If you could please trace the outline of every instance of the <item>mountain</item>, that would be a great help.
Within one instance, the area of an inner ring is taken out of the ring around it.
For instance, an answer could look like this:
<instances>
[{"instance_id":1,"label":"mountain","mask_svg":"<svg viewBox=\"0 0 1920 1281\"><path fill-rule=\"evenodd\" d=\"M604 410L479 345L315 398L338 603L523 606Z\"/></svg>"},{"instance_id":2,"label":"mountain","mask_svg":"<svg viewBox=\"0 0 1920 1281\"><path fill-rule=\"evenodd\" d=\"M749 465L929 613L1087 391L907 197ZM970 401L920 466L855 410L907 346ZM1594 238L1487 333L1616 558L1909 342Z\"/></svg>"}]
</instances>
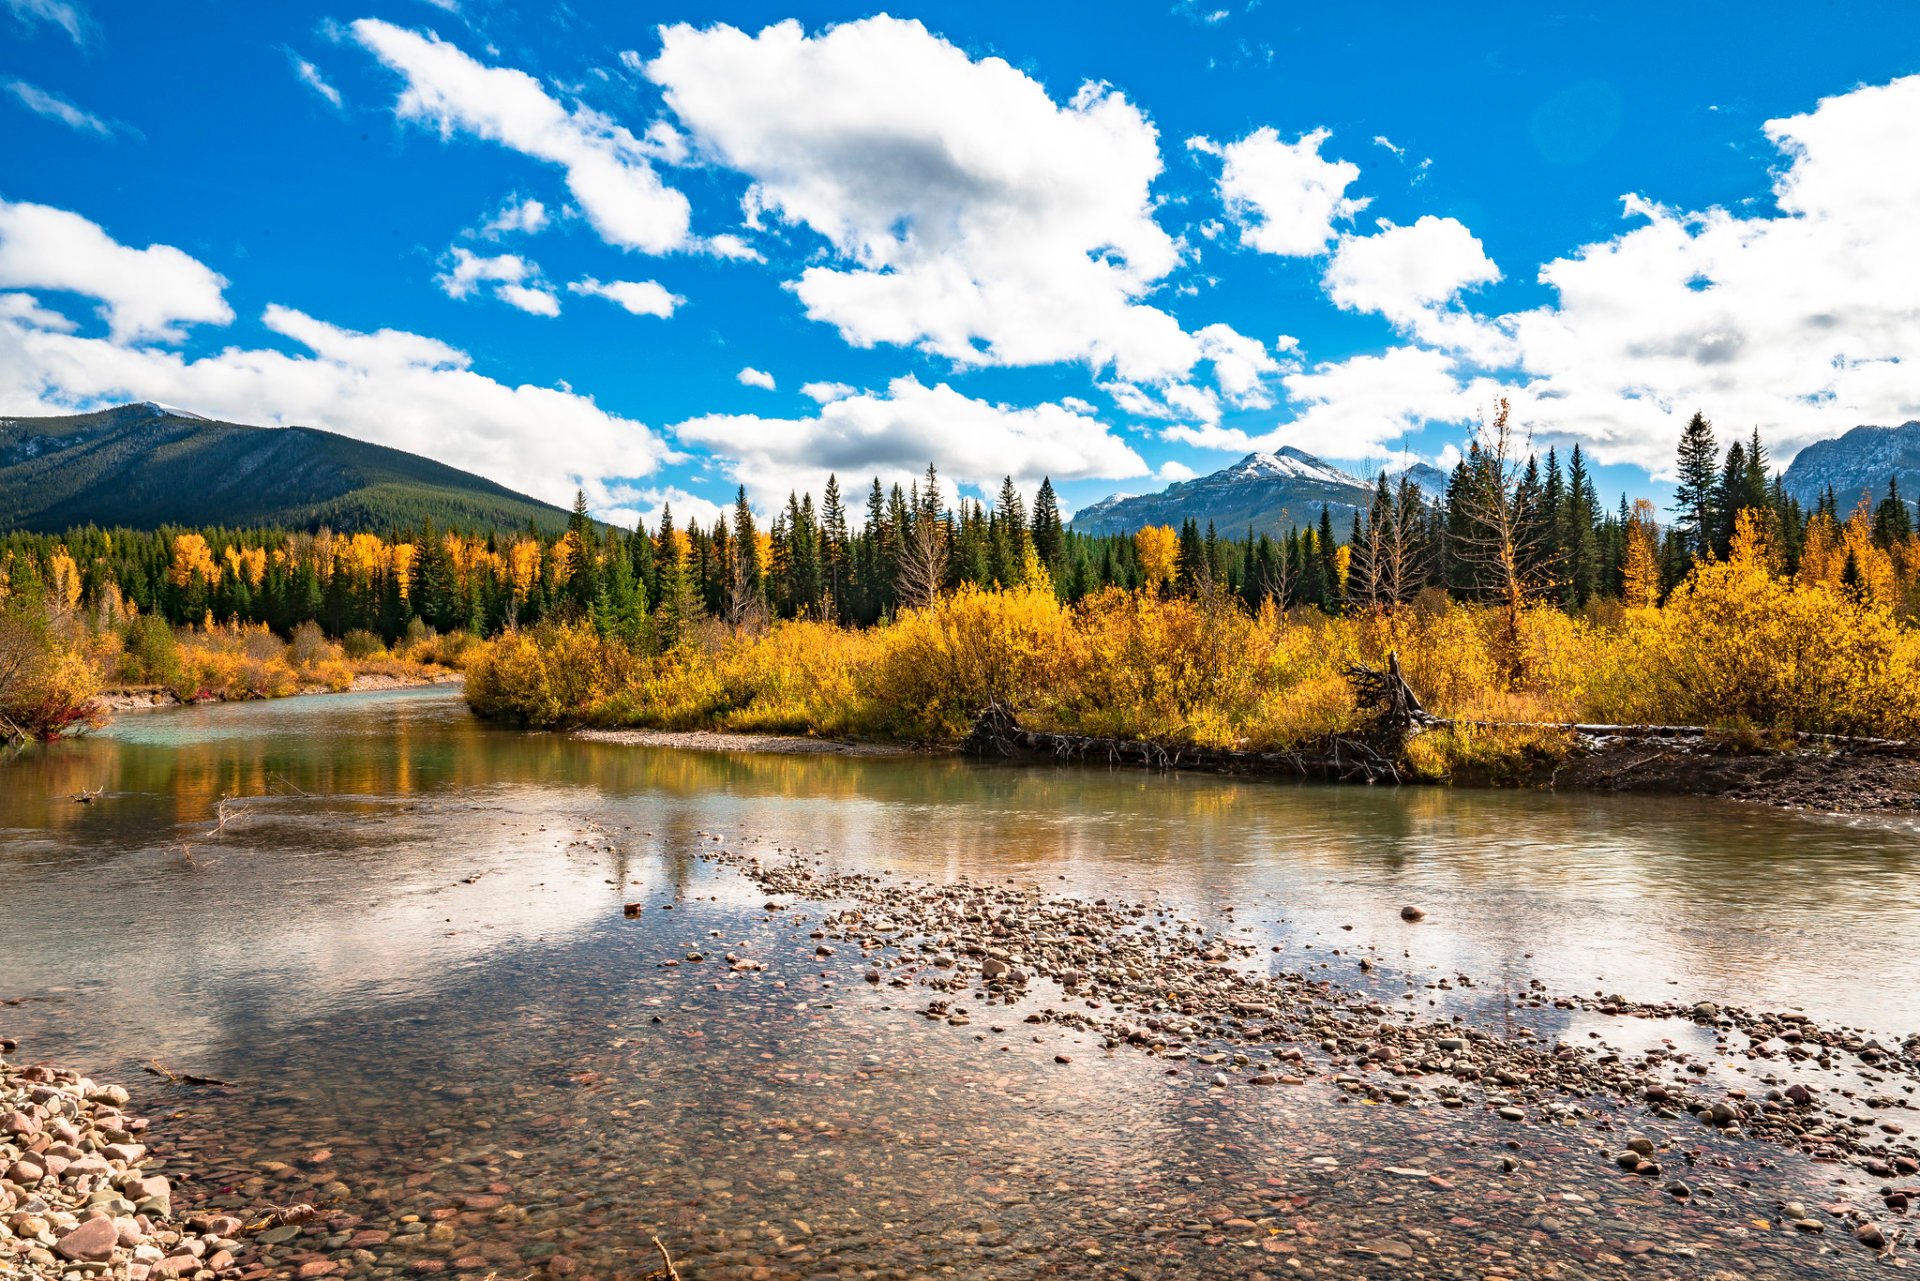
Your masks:
<instances>
[{"instance_id":1,"label":"mountain","mask_svg":"<svg viewBox=\"0 0 1920 1281\"><path fill-rule=\"evenodd\" d=\"M1317 523L1322 506L1329 507L1337 534L1344 538L1356 510L1365 510L1372 501L1374 482L1353 476L1304 451L1287 446L1274 453L1254 452L1230 467L1193 480L1175 483L1156 495L1115 495L1077 511L1070 525L1077 532L1099 535L1129 533L1147 525L1179 526L1189 518L1203 527L1211 521L1222 534L1239 535L1250 526L1258 533L1274 534ZM1417 464L1405 473L1430 497L1444 491L1447 475L1427 464Z\"/></svg>"},{"instance_id":2,"label":"mountain","mask_svg":"<svg viewBox=\"0 0 1920 1281\"><path fill-rule=\"evenodd\" d=\"M1783 488L1805 507L1811 508L1829 487L1834 490L1841 518L1852 512L1864 491L1875 505L1885 497L1889 478L1896 479L1902 495L1910 502L1920 497L1920 421L1911 421L1897 427L1857 426L1838 438L1811 443L1796 456L1783 475Z\"/></svg>"},{"instance_id":3,"label":"mountain","mask_svg":"<svg viewBox=\"0 0 1920 1281\"><path fill-rule=\"evenodd\" d=\"M430 519L443 526L462 528L524 528L530 520L546 530L564 526L567 512L477 476L406 452L307 427L265 428L212 421L172 407L145 402L67 417L0 418L0 528L52 532L84 524L149 528L167 524L381 531Z\"/></svg>"}]
</instances>

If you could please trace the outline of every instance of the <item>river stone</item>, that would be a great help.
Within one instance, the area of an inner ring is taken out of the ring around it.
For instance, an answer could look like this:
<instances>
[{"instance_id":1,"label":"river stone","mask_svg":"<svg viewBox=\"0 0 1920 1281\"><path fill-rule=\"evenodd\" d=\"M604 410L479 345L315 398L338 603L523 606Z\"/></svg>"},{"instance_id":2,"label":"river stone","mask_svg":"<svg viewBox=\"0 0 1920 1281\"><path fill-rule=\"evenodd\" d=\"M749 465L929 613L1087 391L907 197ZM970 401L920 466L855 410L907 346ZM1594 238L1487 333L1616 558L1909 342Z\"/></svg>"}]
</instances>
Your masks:
<instances>
[{"instance_id":1,"label":"river stone","mask_svg":"<svg viewBox=\"0 0 1920 1281\"><path fill-rule=\"evenodd\" d=\"M96 1263L108 1261L119 1243L119 1231L111 1218L97 1217L84 1222L60 1238L54 1246L55 1252L66 1259L77 1262Z\"/></svg>"}]
</instances>

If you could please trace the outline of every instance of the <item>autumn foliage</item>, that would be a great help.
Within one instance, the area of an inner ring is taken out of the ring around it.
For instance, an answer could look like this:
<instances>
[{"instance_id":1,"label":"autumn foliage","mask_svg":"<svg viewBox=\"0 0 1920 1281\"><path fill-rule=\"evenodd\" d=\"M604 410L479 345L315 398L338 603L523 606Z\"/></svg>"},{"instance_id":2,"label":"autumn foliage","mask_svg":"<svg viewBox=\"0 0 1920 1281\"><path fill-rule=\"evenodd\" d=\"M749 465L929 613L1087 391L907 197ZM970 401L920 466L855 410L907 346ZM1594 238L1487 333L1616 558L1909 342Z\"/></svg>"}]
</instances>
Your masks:
<instances>
[{"instance_id":1,"label":"autumn foliage","mask_svg":"<svg viewBox=\"0 0 1920 1281\"><path fill-rule=\"evenodd\" d=\"M868 630L811 621L778 622L754 632L710 628L664 654L645 654L576 626L533 631L492 641L469 664L469 699L478 711L531 724L637 725L865 736L928 743L955 742L989 701L1009 703L1028 724L1103 736L1261 749L1292 747L1357 724L1344 666L1397 653L1430 710L1469 722L1522 723L1550 739L1565 722L1678 723L1903 737L1920 736L1920 636L1871 593L1778 572L1757 518L1744 518L1728 560L1701 562L1661 606L1640 605L1582 617L1540 604L1523 610L1515 630L1502 608L1427 598L1412 606L1331 617L1314 610L1250 612L1235 601L1112 589L1067 606L1042 586L989 591L966 587ZM1514 740L1467 724L1427 747L1434 773L1475 752L1510 749Z\"/></svg>"}]
</instances>

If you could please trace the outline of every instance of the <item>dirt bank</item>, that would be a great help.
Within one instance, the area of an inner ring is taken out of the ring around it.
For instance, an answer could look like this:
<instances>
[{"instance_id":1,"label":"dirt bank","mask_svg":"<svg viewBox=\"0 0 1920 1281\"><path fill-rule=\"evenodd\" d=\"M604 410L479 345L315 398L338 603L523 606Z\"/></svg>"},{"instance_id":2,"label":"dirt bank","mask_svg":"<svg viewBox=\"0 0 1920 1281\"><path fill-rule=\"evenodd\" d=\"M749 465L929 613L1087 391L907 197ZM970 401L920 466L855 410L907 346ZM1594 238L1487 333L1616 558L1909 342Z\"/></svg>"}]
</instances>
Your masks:
<instances>
[{"instance_id":1,"label":"dirt bank","mask_svg":"<svg viewBox=\"0 0 1920 1281\"><path fill-rule=\"evenodd\" d=\"M1575 756L1550 777L1552 790L1705 796L1797 809L1842 813L1920 812L1920 760L1905 756L1813 750L1743 751L1700 741L1638 740L1599 745Z\"/></svg>"}]
</instances>

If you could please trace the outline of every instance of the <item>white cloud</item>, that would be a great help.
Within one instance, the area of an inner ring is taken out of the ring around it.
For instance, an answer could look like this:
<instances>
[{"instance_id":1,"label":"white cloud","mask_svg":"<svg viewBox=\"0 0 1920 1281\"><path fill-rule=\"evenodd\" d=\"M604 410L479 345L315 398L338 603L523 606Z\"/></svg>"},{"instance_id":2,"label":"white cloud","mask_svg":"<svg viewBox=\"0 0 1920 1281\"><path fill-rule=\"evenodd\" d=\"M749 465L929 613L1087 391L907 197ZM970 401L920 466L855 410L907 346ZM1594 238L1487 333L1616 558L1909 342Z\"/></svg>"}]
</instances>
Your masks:
<instances>
[{"instance_id":1,"label":"white cloud","mask_svg":"<svg viewBox=\"0 0 1920 1281\"><path fill-rule=\"evenodd\" d=\"M175 247L154 244L139 250L117 243L97 225L78 214L48 206L0 199L0 287L64 291L95 298L117 342L144 339L178 340L186 323L227 324L234 316L223 295L227 280Z\"/></svg>"},{"instance_id":2,"label":"white cloud","mask_svg":"<svg viewBox=\"0 0 1920 1281\"><path fill-rule=\"evenodd\" d=\"M81 7L70 0L4 0L7 9L21 24L31 27L43 23L61 28L77 45L85 45L89 24Z\"/></svg>"},{"instance_id":3,"label":"white cloud","mask_svg":"<svg viewBox=\"0 0 1920 1281\"><path fill-rule=\"evenodd\" d=\"M101 117L85 111L64 98L20 79L10 79L0 82L28 110L83 133L91 133L103 137L112 137L114 126Z\"/></svg>"},{"instance_id":4,"label":"white cloud","mask_svg":"<svg viewBox=\"0 0 1920 1281\"><path fill-rule=\"evenodd\" d=\"M497 296L508 304L528 313L548 317L558 316L560 309L558 296L544 288L513 283L502 283L497 290Z\"/></svg>"},{"instance_id":5,"label":"white cloud","mask_svg":"<svg viewBox=\"0 0 1920 1281\"><path fill-rule=\"evenodd\" d=\"M432 33L417 33L373 19L359 19L350 28L359 42L408 83L394 107L398 117L431 123L446 137L459 130L564 168L568 188L602 238L615 245L661 254L688 245L689 203L683 194L664 185L652 166L648 144L608 118L583 106L565 107L524 71L482 64Z\"/></svg>"},{"instance_id":6,"label":"white cloud","mask_svg":"<svg viewBox=\"0 0 1920 1281\"><path fill-rule=\"evenodd\" d=\"M1204 327L1196 332L1203 357L1212 363L1216 380L1221 390L1238 408L1267 408L1273 401L1261 380L1280 371L1281 367L1259 340L1240 334L1227 325L1216 323Z\"/></svg>"},{"instance_id":7,"label":"white cloud","mask_svg":"<svg viewBox=\"0 0 1920 1281\"><path fill-rule=\"evenodd\" d=\"M1168 407L1179 415L1213 425L1220 420L1222 412L1218 396L1210 389L1188 384L1172 384L1164 389L1163 397Z\"/></svg>"},{"instance_id":8,"label":"white cloud","mask_svg":"<svg viewBox=\"0 0 1920 1281\"><path fill-rule=\"evenodd\" d=\"M759 388L771 391L775 389L776 383L773 374L751 367L744 367L737 373L737 381L742 385Z\"/></svg>"},{"instance_id":9,"label":"white cloud","mask_svg":"<svg viewBox=\"0 0 1920 1281\"><path fill-rule=\"evenodd\" d=\"M523 311L548 317L557 316L560 310L558 297L546 284L537 266L518 255L480 256L458 245L450 251L451 265L437 279L446 295L456 299L467 299L485 286L491 295Z\"/></svg>"},{"instance_id":10,"label":"white cloud","mask_svg":"<svg viewBox=\"0 0 1920 1281\"><path fill-rule=\"evenodd\" d=\"M1773 185L1779 212L1744 217L1719 209L1686 213L1629 197L1625 212L1638 226L1543 266L1539 278L1557 291L1557 304L1500 319L1511 333L1537 425L1590 441L1597 458L1668 467L1679 427L1695 408L1739 430L1756 423L1781 460L1809 441L1864 423L1899 423L1920 417L1920 298L1910 266L1920 262L1920 168L1920 76L1823 99L1811 113L1768 121L1764 131L1788 159Z\"/></svg>"},{"instance_id":11,"label":"white cloud","mask_svg":"<svg viewBox=\"0 0 1920 1281\"><path fill-rule=\"evenodd\" d=\"M1386 135L1375 135L1372 140L1374 144L1385 149L1397 157L1404 158L1406 151L1404 147L1394 144Z\"/></svg>"},{"instance_id":12,"label":"white cloud","mask_svg":"<svg viewBox=\"0 0 1920 1281\"><path fill-rule=\"evenodd\" d=\"M802 394L822 404L845 398L855 393L857 389L849 384L838 382L818 381L803 384L800 390Z\"/></svg>"},{"instance_id":13,"label":"white cloud","mask_svg":"<svg viewBox=\"0 0 1920 1281\"><path fill-rule=\"evenodd\" d=\"M24 293L0 293L0 319L14 320L28 327L63 332L71 332L78 327L67 317L42 306L34 296Z\"/></svg>"},{"instance_id":14,"label":"white cloud","mask_svg":"<svg viewBox=\"0 0 1920 1281\"><path fill-rule=\"evenodd\" d=\"M1039 83L997 57L975 60L919 23L881 16L839 25L811 37L793 20L751 35L729 26L664 28L662 53L645 67L703 153L750 176L749 225L768 215L822 235L841 261L808 267L793 287L812 318L832 324L854 345L914 345L962 365L1027 365L1079 360L1135 380L1178 377L1197 359L1197 346L1172 317L1140 299L1179 264L1179 246L1154 220L1151 185L1162 168L1154 129L1137 108L1105 85L1087 84L1062 106Z\"/></svg>"},{"instance_id":15,"label":"white cloud","mask_svg":"<svg viewBox=\"0 0 1920 1281\"><path fill-rule=\"evenodd\" d=\"M1383 456L1387 443L1433 423L1462 424L1473 422L1498 393L1490 382L1463 383L1449 355L1417 346L1397 346L1377 355L1367 354L1289 374L1281 380L1295 413L1291 421L1260 435L1214 425L1178 425L1162 430L1166 438L1208 449L1242 451L1291 445L1328 458L1357 459Z\"/></svg>"},{"instance_id":16,"label":"white cloud","mask_svg":"<svg viewBox=\"0 0 1920 1281\"><path fill-rule=\"evenodd\" d=\"M289 56L297 78L312 89L337 110L343 105L343 99L338 89L328 82L315 64L304 58L289 52Z\"/></svg>"},{"instance_id":17,"label":"white cloud","mask_svg":"<svg viewBox=\"0 0 1920 1281\"><path fill-rule=\"evenodd\" d=\"M568 284L569 292L606 298L634 315L667 318L687 300L653 281L617 281L603 282L590 277Z\"/></svg>"},{"instance_id":18,"label":"white cloud","mask_svg":"<svg viewBox=\"0 0 1920 1281\"><path fill-rule=\"evenodd\" d=\"M474 371L467 354L430 336L385 329L369 333L344 329L282 305L267 306L262 323L305 351L231 347L195 359L146 341L182 320L230 321L215 274L176 249L158 245L139 251L115 243L91 222L60 210L0 203L0 281L23 259L34 264L32 288L59 288L87 294L103 302L114 325L110 337L84 337L26 293L0 295L0 413L60 413L133 399L185 404L213 417L270 425L308 425L423 454L563 506L580 485L598 507L608 505L609 479L643 477L676 456L644 425L604 412L589 398L554 388L505 385ZM170 283L172 310L155 310L145 295ZM183 298L195 301L194 315L179 309Z\"/></svg>"},{"instance_id":19,"label":"white cloud","mask_svg":"<svg viewBox=\"0 0 1920 1281\"><path fill-rule=\"evenodd\" d=\"M1343 309L1376 312L1401 325L1412 326L1424 312L1452 301L1464 289L1498 281L1502 274L1474 235L1459 220L1425 215L1409 226L1399 226L1381 218L1378 231L1368 236L1343 236L1325 272L1323 283L1330 299Z\"/></svg>"},{"instance_id":20,"label":"white cloud","mask_svg":"<svg viewBox=\"0 0 1920 1281\"><path fill-rule=\"evenodd\" d=\"M749 415L713 415L693 419L671 428L682 442L709 447L725 457L728 473L764 505L782 502L790 489L820 491L828 473L837 471L847 489L876 474L885 482L908 482L932 460L951 483L993 488L1006 474L1030 487L1045 475L1060 479L1142 476L1149 470L1137 454L1098 420L1056 404L1013 407L967 397L943 383L930 388L910 377L893 380L885 394L865 393L824 404L812 418L772 419Z\"/></svg>"},{"instance_id":21,"label":"white cloud","mask_svg":"<svg viewBox=\"0 0 1920 1281\"><path fill-rule=\"evenodd\" d=\"M1159 479L1169 484L1191 480L1197 475L1194 469L1176 460L1169 460L1162 462L1156 474Z\"/></svg>"},{"instance_id":22,"label":"white cloud","mask_svg":"<svg viewBox=\"0 0 1920 1281\"><path fill-rule=\"evenodd\" d=\"M1202 421L1163 428L1165 437L1221 450L1293 444L1339 459L1382 458L1393 439L1433 425L1468 425L1501 394L1515 401L1516 420L1545 439L1581 440L1597 461L1635 463L1659 475L1669 468L1679 427L1696 408L1740 431L1757 424L1780 463L1807 443L1867 423L1898 423L1920 418L1920 297L1905 266L1920 261L1920 173L1907 159L1920 152L1920 77L1909 77L1824 99L1809 113L1768 121L1764 131L1787 158L1772 184L1776 209L1743 215L1721 209L1681 211L1635 195L1622 201L1630 229L1545 264L1538 277L1557 294L1554 303L1508 315L1480 315L1463 304L1462 291L1499 279L1498 269L1468 229L1450 218L1423 217L1413 225L1342 238L1323 278L1329 297L1345 308L1381 312L1403 333L1403 345L1282 376L1293 419L1260 436Z\"/></svg>"},{"instance_id":23,"label":"white cloud","mask_svg":"<svg viewBox=\"0 0 1920 1281\"><path fill-rule=\"evenodd\" d=\"M1266 253L1287 256L1310 256L1322 253L1337 233L1336 223L1350 219L1370 202L1365 198L1349 198L1345 191L1361 174L1358 166L1348 161L1323 159L1319 149L1331 135L1326 128L1317 129L1287 144L1272 127L1263 127L1237 141L1222 145L1205 138L1190 139L1187 145L1195 151L1219 157L1222 165L1217 188L1229 215L1239 227L1242 244Z\"/></svg>"},{"instance_id":24,"label":"white cloud","mask_svg":"<svg viewBox=\"0 0 1920 1281\"><path fill-rule=\"evenodd\" d=\"M428 456L563 506L581 485L597 508L608 505L607 477L649 475L669 454L660 439L642 425L604 412L587 397L533 385L507 386L473 371L465 353L425 336L390 330L360 333L335 327L288 308L271 306L263 323L306 349L307 354L233 347L196 360L165 350L36 329L0 312L0 406L11 412L62 412L136 398L184 404L215 418L272 425L310 425Z\"/></svg>"},{"instance_id":25,"label":"white cloud","mask_svg":"<svg viewBox=\"0 0 1920 1281\"><path fill-rule=\"evenodd\" d=\"M480 234L490 238L498 238L511 234L537 234L546 228L551 220L545 205L537 199L515 197L507 201L480 229Z\"/></svg>"},{"instance_id":26,"label":"white cloud","mask_svg":"<svg viewBox=\"0 0 1920 1281\"><path fill-rule=\"evenodd\" d=\"M710 529L715 521L731 516L731 509L677 487L614 485L609 488L608 500L613 506L594 509L598 518L631 531L642 520L650 531L658 531L662 509L670 507L676 529L686 529L690 521Z\"/></svg>"},{"instance_id":27,"label":"white cloud","mask_svg":"<svg viewBox=\"0 0 1920 1281\"><path fill-rule=\"evenodd\" d=\"M730 233L723 233L705 238L703 245L707 252L718 258L736 261L765 262L762 252L740 236Z\"/></svg>"}]
</instances>

